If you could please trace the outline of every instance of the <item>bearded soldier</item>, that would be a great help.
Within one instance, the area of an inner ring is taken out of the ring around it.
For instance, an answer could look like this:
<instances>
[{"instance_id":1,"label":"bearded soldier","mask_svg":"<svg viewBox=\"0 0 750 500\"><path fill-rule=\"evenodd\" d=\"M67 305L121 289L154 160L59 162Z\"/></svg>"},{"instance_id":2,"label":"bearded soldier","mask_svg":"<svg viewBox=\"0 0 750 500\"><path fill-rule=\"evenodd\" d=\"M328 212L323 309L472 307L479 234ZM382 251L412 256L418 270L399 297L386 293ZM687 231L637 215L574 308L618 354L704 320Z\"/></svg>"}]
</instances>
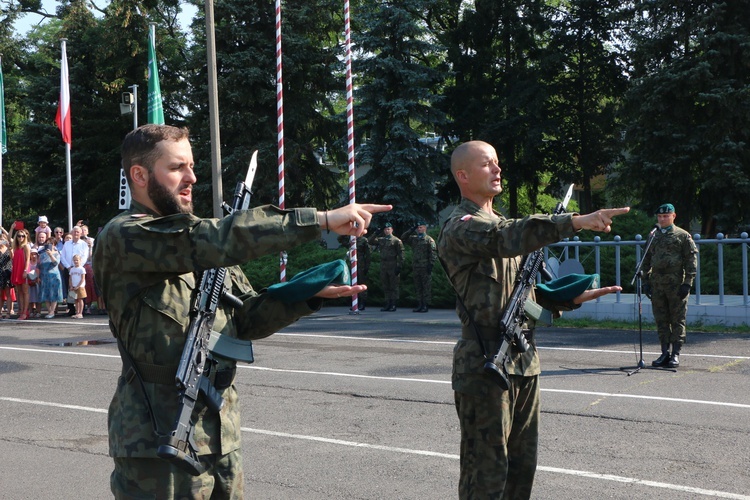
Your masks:
<instances>
[{"instance_id":1,"label":"bearded soldier","mask_svg":"<svg viewBox=\"0 0 750 500\"><path fill-rule=\"evenodd\" d=\"M235 386L236 360L218 355L209 382L225 402L217 411L200 399L194 411L194 446L204 471L196 476L157 456L160 441L170 430L179 406L175 378L185 341L200 271L227 267L226 288L242 302L235 308L220 302L211 328L233 346L230 355L253 339L266 337L321 306L321 299L346 296L363 291L365 286L327 286L313 297L287 302L253 290L238 265L266 254L272 254L304 242L320 240L322 228L359 237L364 233L373 212L388 210L390 206L353 204L323 213L311 207L285 210L270 206L235 211L224 219L201 219L192 214L192 189L197 179L187 129L158 125L145 125L127 134L122 146L122 166L132 193L131 209L113 218L100 233L94 252L94 270L109 312L110 325L121 352L123 370L108 411L109 451L115 462L109 483L115 498L242 498L244 481L240 445L240 421L238 392Z\"/></svg>"}]
</instances>

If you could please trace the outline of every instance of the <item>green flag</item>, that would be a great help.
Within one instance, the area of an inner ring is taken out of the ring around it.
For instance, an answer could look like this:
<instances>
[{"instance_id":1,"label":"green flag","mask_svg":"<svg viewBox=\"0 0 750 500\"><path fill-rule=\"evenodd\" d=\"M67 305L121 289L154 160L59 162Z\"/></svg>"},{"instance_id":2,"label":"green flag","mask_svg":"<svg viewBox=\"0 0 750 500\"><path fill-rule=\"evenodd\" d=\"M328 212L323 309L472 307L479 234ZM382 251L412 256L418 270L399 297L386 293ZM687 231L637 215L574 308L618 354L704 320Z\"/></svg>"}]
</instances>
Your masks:
<instances>
[{"instance_id":1,"label":"green flag","mask_svg":"<svg viewBox=\"0 0 750 500\"><path fill-rule=\"evenodd\" d=\"M147 122L150 124L165 124L163 109L162 97L160 88L156 58L155 45L155 24L150 24L148 56L148 85L147 108Z\"/></svg>"},{"instance_id":2,"label":"green flag","mask_svg":"<svg viewBox=\"0 0 750 500\"><path fill-rule=\"evenodd\" d=\"M3 155L7 153L7 144L6 121L4 99L4 87L2 70L1 59L0 62L0 145L0 149Z\"/></svg>"}]
</instances>

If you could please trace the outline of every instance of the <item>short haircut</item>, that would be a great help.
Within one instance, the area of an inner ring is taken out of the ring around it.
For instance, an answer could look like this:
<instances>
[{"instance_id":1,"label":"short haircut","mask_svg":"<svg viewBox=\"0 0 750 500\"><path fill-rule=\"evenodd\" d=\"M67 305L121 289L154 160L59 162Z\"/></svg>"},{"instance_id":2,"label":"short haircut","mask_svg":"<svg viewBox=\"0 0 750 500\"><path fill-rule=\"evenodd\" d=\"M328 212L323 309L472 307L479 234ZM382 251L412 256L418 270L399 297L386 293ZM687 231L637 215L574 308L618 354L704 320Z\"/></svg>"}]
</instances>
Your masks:
<instances>
[{"instance_id":1,"label":"short haircut","mask_svg":"<svg viewBox=\"0 0 750 500\"><path fill-rule=\"evenodd\" d=\"M189 137L189 129L165 125L148 124L137 128L126 135L121 147L121 165L129 184L133 184L130 175L130 168L134 165L141 165L151 173L156 162L160 158L160 153L156 146L161 141L180 141Z\"/></svg>"}]
</instances>

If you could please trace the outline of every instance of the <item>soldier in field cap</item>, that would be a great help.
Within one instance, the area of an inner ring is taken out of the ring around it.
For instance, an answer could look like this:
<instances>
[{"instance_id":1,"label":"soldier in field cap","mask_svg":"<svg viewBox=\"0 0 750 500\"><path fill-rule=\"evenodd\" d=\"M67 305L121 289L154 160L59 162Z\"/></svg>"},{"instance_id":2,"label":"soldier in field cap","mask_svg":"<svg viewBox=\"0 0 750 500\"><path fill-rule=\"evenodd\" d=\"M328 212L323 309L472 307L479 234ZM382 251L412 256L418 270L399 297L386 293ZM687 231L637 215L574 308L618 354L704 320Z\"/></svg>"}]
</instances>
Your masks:
<instances>
[{"instance_id":1,"label":"soldier in field cap","mask_svg":"<svg viewBox=\"0 0 750 500\"><path fill-rule=\"evenodd\" d=\"M243 498L244 483L242 462L238 392L234 382L238 349L254 339L266 337L320 307L322 299L349 296L365 290L365 286L331 285L305 293L289 293L287 287L275 296L270 292L255 292L238 265L310 241L319 241L322 228L344 235L362 236L374 213L390 210L388 205L350 204L332 211L319 211L314 208L281 209L272 205L237 211L222 219L202 219L193 215L192 190L197 181L187 129L161 125L145 125L127 134L121 149L122 165L133 196L131 208L112 219L100 233L94 251L94 273L107 305L112 333L117 339L124 367L108 412L109 452L115 463L109 482L115 498ZM190 314L201 270L227 267L226 288L242 302L242 307L230 307L220 300L212 327L226 343L237 347L216 357L209 381L225 402L218 412L199 397L193 416L193 437L198 458L205 471L195 476L156 455L161 439L170 432L179 407L175 376L185 343Z\"/></svg>"},{"instance_id":2,"label":"soldier in field cap","mask_svg":"<svg viewBox=\"0 0 750 500\"><path fill-rule=\"evenodd\" d=\"M417 306L412 312L427 313L431 296L431 275L434 264L437 258L436 244L433 238L427 234L427 225L425 221L419 220L416 225L401 236L401 241L412 248L412 267L416 298L418 302Z\"/></svg>"},{"instance_id":3,"label":"soldier in field cap","mask_svg":"<svg viewBox=\"0 0 750 500\"><path fill-rule=\"evenodd\" d=\"M385 302L381 311L393 312L396 311L399 296L400 274L402 269L404 248L402 241L393 234L393 228L391 222L386 222L382 235L374 235L369 244L380 252L380 258L381 271L380 269L381 283L385 297Z\"/></svg>"},{"instance_id":4,"label":"soldier in field cap","mask_svg":"<svg viewBox=\"0 0 750 500\"><path fill-rule=\"evenodd\" d=\"M651 363L656 367L667 366L674 369L680 365L679 355L686 338L686 320L688 296L697 272L697 248L689 233L674 224L676 217L675 207L668 202L658 207L656 214L658 228L648 252L644 257L642 269L644 277L643 289L645 294L651 298L652 308L661 347L661 355Z\"/></svg>"},{"instance_id":5,"label":"soldier in field cap","mask_svg":"<svg viewBox=\"0 0 750 500\"><path fill-rule=\"evenodd\" d=\"M461 337L454 348L452 383L461 436L458 494L459 499L530 499L537 462L538 436L540 412L540 364L534 341L534 323L531 319L523 327L530 347L523 353L513 343L507 368L510 390L504 390L482 369L486 361L485 352L491 355L498 351L502 341L499 323L513 289L522 256L574 234L581 229L609 232L613 217L628 212L629 208L603 209L589 214L531 215L521 219L506 219L493 208L493 199L502 192L501 169L495 149L489 143L472 141L459 145L451 156L451 171L461 193L461 202L445 222L437 243L439 257L459 298L457 311L462 323ZM604 294L619 291L619 286L586 290L571 299L543 304L541 298L532 291L529 298L557 311L568 310Z\"/></svg>"}]
</instances>

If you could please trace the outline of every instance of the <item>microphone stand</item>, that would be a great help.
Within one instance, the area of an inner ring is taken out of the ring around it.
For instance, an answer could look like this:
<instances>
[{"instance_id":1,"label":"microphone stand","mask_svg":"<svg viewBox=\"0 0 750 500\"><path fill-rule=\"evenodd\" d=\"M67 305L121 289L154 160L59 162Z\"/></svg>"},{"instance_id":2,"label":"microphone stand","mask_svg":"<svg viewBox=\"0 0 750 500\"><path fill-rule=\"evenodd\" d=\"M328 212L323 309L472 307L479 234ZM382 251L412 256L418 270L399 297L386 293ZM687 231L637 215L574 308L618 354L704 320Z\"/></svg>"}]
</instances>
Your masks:
<instances>
[{"instance_id":1,"label":"microphone stand","mask_svg":"<svg viewBox=\"0 0 750 500\"><path fill-rule=\"evenodd\" d=\"M631 281L631 286L635 281L636 285L636 292L638 307L639 340L640 346L640 358L634 370L628 367L621 367L620 370L627 371L628 376L639 372L645 365L643 358L642 314L642 280L643 274L642 269L643 263L653 241L658 225L650 232L646 245L646 246L640 261L637 265L634 276Z\"/></svg>"}]
</instances>

